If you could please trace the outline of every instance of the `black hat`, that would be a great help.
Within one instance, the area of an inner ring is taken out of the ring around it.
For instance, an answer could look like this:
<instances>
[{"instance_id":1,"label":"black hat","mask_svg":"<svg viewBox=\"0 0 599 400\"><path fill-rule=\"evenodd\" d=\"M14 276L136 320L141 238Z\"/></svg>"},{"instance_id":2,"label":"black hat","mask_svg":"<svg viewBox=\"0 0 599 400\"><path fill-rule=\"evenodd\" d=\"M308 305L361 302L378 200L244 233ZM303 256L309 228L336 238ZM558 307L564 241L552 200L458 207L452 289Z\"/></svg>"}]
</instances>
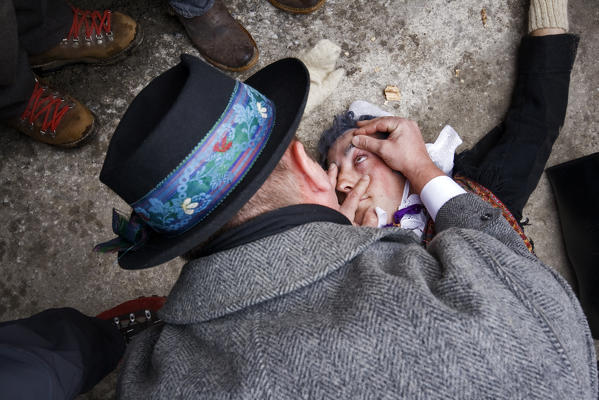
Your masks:
<instances>
[{"instance_id":1,"label":"black hat","mask_svg":"<svg viewBox=\"0 0 599 400\"><path fill-rule=\"evenodd\" d=\"M181 55L182 62L154 79L132 102L113 135L99 179L126 201L134 209L129 221L115 214L112 228L120 237L106 244L119 251L119 264L125 269L141 269L158 265L186 252L207 239L233 217L261 186L277 164L293 138L304 109L309 89L309 74L303 63L295 58L282 59L260 70L243 83L235 80L193 56Z\"/></svg>"}]
</instances>

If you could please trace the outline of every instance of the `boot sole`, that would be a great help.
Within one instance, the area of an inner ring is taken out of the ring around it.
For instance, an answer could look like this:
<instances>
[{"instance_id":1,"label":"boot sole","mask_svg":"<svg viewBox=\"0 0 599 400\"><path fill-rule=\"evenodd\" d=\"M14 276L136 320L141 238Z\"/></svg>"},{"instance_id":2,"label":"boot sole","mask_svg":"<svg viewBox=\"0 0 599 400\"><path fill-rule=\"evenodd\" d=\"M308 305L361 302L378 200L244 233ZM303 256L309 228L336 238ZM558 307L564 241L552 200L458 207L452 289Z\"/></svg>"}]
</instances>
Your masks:
<instances>
[{"instance_id":1,"label":"boot sole","mask_svg":"<svg viewBox=\"0 0 599 400\"><path fill-rule=\"evenodd\" d=\"M249 63L244 66L240 67L231 67L217 62L202 54L202 56L206 61L220 69L229 71L234 72L242 72L250 69L255 66L258 60L259 56L258 50Z\"/></svg>"},{"instance_id":2,"label":"boot sole","mask_svg":"<svg viewBox=\"0 0 599 400\"><path fill-rule=\"evenodd\" d=\"M250 69L255 66L258 61L259 57L259 51L255 42L253 38L249 32L242 25L238 23L241 28L248 36L251 40L255 50L255 54L246 65L239 67L233 67L222 64L206 56L200 52L200 53L204 59L213 65L221 69L234 72L242 72Z\"/></svg>"},{"instance_id":3,"label":"boot sole","mask_svg":"<svg viewBox=\"0 0 599 400\"><path fill-rule=\"evenodd\" d=\"M322 0L318 2L315 6L308 8L296 8L287 6L282 4L275 0L268 0L272 5L284 11L294 14L308 14L313 12L317 10L323 6L326 0Z\"/></svg>"},{"instance_id":4,"label":"boot sole","mask_svg":"<svg viewBox=\"0 0 599 400\"><path fill-rule=\"evenodd\" d=\"M47 63L34 65L30 66L38 73L46 73L55 71L69 65L80 64L111 65L118 62L126 58L143 42L144 36L141 26L138 23L137 27L135 37L127 47L111 57L103 59L90 57L68 60L55 60Z\"/></svg>"}]
</instances>

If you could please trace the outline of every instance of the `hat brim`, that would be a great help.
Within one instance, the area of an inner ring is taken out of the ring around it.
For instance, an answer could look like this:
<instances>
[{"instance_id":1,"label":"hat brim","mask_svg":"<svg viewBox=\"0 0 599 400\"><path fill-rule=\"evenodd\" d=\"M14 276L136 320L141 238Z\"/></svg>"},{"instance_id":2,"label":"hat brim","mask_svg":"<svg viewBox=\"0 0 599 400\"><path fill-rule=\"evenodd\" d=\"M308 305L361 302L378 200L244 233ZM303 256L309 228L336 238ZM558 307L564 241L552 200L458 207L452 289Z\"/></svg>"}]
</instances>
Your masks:
<instances>
[{"instance_id":1,"label":"hat brim","mask_svg":"<svg viewBox=\"0 0 599 400\"><path fill-rule=\"evenodd\" d=\"M245 177L217 208L196 226L182 234L174 237L167 237L151 231L146 243L140 248L134 251L119 253L119 265L125 269L143 269L159 265L185 253L205 241L232 218L255 193L262 185L278 163L294 137L303 113L308 96L310 81L309 74L305 66L299 59L287 58L275 62L260 70L244 82L256 89L272 101L275 106L275 122L267 143Z\"/></svg>"}]
</instances>

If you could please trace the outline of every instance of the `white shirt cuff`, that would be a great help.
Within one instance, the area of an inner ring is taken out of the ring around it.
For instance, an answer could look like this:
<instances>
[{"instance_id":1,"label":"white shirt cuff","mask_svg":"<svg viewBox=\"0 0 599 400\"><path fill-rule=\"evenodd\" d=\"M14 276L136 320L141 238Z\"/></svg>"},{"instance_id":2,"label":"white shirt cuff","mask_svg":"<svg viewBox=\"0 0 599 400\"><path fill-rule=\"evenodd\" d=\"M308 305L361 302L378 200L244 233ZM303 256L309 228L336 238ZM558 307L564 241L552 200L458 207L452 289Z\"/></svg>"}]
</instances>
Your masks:
<instances>
[{"instance_id":1,"label":"white shirt cuff","mask_svg":"<svg viewBox=\"0 0 599 400\"><path fill-rule=\"evenodd\" d=\"M454 180L447 176L438 176L429 181L424 187L421 192L420 197L429 214L434 221L439 210L445 203L454 197L467 192L459 186Z\"/></svg>"}]
</instances>

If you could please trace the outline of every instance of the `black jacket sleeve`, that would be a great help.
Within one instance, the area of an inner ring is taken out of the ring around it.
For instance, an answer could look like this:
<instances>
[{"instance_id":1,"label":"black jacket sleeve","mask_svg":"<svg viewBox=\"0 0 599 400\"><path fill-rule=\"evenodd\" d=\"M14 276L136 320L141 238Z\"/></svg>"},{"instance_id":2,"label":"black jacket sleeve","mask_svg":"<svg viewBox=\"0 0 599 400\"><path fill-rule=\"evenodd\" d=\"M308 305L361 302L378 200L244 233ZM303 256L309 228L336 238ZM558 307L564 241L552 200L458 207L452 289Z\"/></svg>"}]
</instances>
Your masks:
<instances>
[{"instance_id":1,"label":"black jacket sleeve","mask_svg":"<svg viewBox=\"0 0 599 400\"><path fill-rule=\"evenodd\" d=\"M124 351L125 345L124 340L120 333L110 322L86 316L71 308L47 310L28 318L0 323L0 397L10 399L70 399L89 390L106 375L115 368Z\"/></svg>"}]
</instances>

